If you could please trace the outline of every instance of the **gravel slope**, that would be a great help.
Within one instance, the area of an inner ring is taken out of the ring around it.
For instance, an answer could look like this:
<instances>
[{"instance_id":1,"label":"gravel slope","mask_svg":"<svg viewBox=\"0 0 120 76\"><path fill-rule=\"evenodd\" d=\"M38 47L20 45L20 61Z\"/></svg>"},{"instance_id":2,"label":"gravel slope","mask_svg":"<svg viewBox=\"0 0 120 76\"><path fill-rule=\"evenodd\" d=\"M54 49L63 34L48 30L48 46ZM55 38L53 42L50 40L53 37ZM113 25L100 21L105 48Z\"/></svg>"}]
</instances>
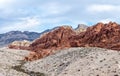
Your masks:
<instances>
[{"instance_id":1,"label":"gravel slope","mask_svg":"<svg viewBox=\"0 0 120 76\"><path fill-rule=\"evenodd\" d=\"M31 62L26 63L22 68L30 71L41 72L47 74L49 76L55 76L59 74L71 63L75 61L79 58L84 57L87 53L91 51L91 49L84 50L86 49L83 48L76 48L78 49L74 48L70 48L72 49L60 50L62 51L58 52L54 55L49 56L45 58Z\"/></svg>"},{"instance_id":2,"label":"gravel slope","mask_svg":"<svg viewBox=\"0 0 120 76\"><path fill-rule=\"evenodd\" d=\"M98 48L69 48L71 49L60 50L62 51L58 52L55 54L42 59L31 62L24 64L25 65L21 68L25 68L24 69L32 71L45 73L48 76L120 76L120 52L115 51L111 50L104 49Z\"/></svg>"},{"instance_id":3,"label":"gravel slope","mask_svg":"<svg viewBox=\"0 0 120 76\"><path fill-rule=\"evenodd\" d=\"M65 69L64 70L59 76L120 76L120 52L109 50L105 51L101 49L102 50L96 49L95 51L91 52L86 56L83 58L81 58L72 63Z\"/></svg>"},{"instance_id":4,"label":"gravel slope","mask_svg":"<svg viewBox=\"0 0 120 76\"><path fill-rule=\"evenodd\" d=\"M15 66L20 65L20 61L22 61L24 57L28 55L29 53L29 51L21 50L16 50L4 48L0 48L0 76L30 76L22 72L17 71L11 67Z\"/></svg>"}]
</instances>

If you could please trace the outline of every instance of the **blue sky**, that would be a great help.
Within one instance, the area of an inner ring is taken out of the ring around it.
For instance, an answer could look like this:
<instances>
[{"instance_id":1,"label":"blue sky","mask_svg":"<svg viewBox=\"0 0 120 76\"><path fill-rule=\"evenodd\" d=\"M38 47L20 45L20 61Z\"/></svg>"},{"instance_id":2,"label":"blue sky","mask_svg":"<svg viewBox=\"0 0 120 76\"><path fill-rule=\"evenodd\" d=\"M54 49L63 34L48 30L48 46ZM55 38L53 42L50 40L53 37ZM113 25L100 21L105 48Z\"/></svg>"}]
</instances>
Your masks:
<instances>
[{"instance_id":1,"label":"blue sky","mask_svg":"<svg viewBox=\"0 0 120 76\"><path fill-rule=\"evenodd\" d=\"M120 0L0 0L0 33L2 33L14 30L26 31L32 31L41 32L45 30L45 29L49 29L57 26L64 25L70 25L74 27L74 28L77 27L78 24L82 24L91 25L95 24L98 22L103 22L105 23L110 21L114 21L120 23Z\"/></svg>"}]
</instances>

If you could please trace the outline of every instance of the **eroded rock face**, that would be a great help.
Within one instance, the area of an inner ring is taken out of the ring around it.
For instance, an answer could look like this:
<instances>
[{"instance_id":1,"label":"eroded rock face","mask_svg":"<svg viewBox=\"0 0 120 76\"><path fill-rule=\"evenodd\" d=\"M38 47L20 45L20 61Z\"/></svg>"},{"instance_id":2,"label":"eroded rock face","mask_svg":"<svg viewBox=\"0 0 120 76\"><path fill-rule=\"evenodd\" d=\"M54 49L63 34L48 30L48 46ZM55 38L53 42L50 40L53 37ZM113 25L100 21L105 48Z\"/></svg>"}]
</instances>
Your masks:
<instances>
[{"instance_id":1,"label":"eroded rock face","mask_svg":"<svg viewBox=\"0 0 120 76\"><path fill-rule=\"evenodd\" d=\"M69 42L68 39L70 36L75 34L75 33L72 29L68 27L69 28L63 27L61 27L59 28L44 35L39 39L35 40L30 46L32 51L33 50L37 52L38 50L39 52L39 48L44 49L49 49L55 47L55 48L58 47L67 47L71 46L67 43ZM37 47L38 49L36 49Z\"/></svg>"},{"instance_id":2,"label":"eroded rock face","mask_svg":"<svg viewBox=\"0 0 120 76\"><path fill-rule=\"evenodd\" d=\"M70 41L74 42L76 41L79 43L75 43L78 45L76 46L80 46L87 47L85 46L92 47L98 47L110 49L116 50L120 50L120 28L119 24L118 24L114 22L110 22L107 24L99 23L94 26L87 28L87 31L81 34L80 33L77 37L76 35L71 37L70 40Z\"/></svg>"},{"instance_id":3,"label":"eroded rock face","mask_svg":"<svg viewBox=\"0 0 120 76\"><path fill-rule=\"evenodd\" d=\"M26 56L26 59L31 60L33 58L37 59L43 57L47 56L47 55L51 54L56 50L70 47L69 41L69 37L75 34L76 34L72 28L68 26L63 26L65 27L60 27L50 32L43 35L41 35L43 36L33 42L29 47L30 47L30 50L35 51L33 52L37 52L32 54L27 58Z\"/></svg>"}]
</instances>

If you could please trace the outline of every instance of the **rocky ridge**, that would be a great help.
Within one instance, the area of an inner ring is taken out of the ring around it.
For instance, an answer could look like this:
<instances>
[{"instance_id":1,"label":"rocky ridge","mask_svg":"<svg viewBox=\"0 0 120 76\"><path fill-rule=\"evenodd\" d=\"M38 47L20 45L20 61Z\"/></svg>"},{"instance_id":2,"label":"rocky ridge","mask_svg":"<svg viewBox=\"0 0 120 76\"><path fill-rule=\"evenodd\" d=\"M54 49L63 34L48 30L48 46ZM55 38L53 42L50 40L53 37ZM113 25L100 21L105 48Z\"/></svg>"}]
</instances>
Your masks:
<instances>
[{"instance_id":1,"label":"rocky ridge","mask_svg":"<svg viewBox=\"0 0 120 76\"><path fill-rule=\"evenodd\" d=\"M35 49L30 49L36 52L36 50L40 52L42 51L43 52L42 50L45 50L47 54L48 50L50 51L53 50L68 48L73 47L98 47L110 49L115 50L120 50L120 39L119 41L120 37L120 25L114 22L109 22L108 24L98 23L96 25L86 28L88 29L84 32L80 32L82 33L76 34L76 32L70 28L69 29L69 30L63 27L55 30L51 32L50 32L42 37L31 44L30 47L35 47ZM61 29L63 32L63 29L67 30L66 33L65 31L62 38L60 38L58 37L63 35L62 34L61 32L60 34ZM44 54L41 56L37 56L38 59L40 57L40 58L45 56L45 54ZM49 54L52 54L52 52L49 52ZM57 34L59 34L59 36L58 36ZM29 61L29 58L28 59Z\"/></svg>"},{"instance_id":2,"label":"rocky ridge","mask_svg":"<svg viewBox=\"0 0 120 76\"><path fill-rule=\"evenodd\" d=\"M29 57L26 57L26 60L35 60L41 58L42 58L51 54L52 54L57 50L65 48L69 48L70 46L68 41L69 39L68 38L73 35L75 34L75 32L71 27L67 26L64 26L60 27L54 30L43 35L39 38L37 39L32 43L31 43L29 47L30 47L30 50L33 50L33 53L30 54Z\"/></svg>"},{"instance_id":3,"label":"rocky ridge","mask_svg":"<svg viewBox=\"0 0 120 76\"><path fill-rule=\"evenodd\" d=\"M115 50L120 50L120 39L119 41L120 37L120 25L114 22L109 22L108 24L98 23L95 25L91 27L88 27L86 31L78 35L73 36L70 38L70 42L71 41L73 42L78 41L75 43L77 47L82 47L80 46L85 47L98 47L110 49Z\"/></svg>"},{"instance_id":4,"label":"rocky ridge","mask_svg":"<svg viewBox=\"0 0 120 76\"><path fill-rule=\"evenodd\" d=\"M57 51L54 50L65 49L63 48L78 47L97 47L110 49L115 50L120 50L120 25L114 22L109 22L108 24L100 23L98 23L95 25L87 28L86 31L79 33L79 34L75 32L75 30L68 26L61 27L57 28L54 30L43 35L39 38L33 41L35 42L31 43L29 47L28 47L32 52L29 56L24 59L29 60L34 60L45 57Z\"/></svg>"}]
</instances>

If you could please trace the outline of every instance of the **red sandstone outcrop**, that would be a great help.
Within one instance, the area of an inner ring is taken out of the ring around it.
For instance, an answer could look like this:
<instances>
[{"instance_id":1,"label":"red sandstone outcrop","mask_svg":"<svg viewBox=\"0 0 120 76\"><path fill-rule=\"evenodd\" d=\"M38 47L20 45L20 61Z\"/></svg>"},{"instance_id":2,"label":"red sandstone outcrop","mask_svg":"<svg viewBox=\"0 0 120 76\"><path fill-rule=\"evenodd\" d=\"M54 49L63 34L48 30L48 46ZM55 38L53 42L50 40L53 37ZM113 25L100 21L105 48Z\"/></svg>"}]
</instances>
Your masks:
<instances>
[{"instance_id":1,"label":"red sandstone outcrop","mask_svg":"<svg viewBox=\"0 0 120 76\"><path fill-rule=\"evenodd\" d=\"M120 50L120 28L119 24L118 24L114 22L110 22L107 24L99 23L91 27L88 27L86 31L79 34L77 34L72 30L70 28L68 29L63 28L65 27L60 27L60 28L55 30L51 32L50 32L39 39L38 39L30 45L31 49L32 50L36 52L39 52L44 55L42 56L46 55L40 52L43 51L50 52L46 54L50 54L53 53L49 51L54 50L62 49L66 47L98 47L110 49L116 50Z\"/></svg>"},{"instance_id":2,"label":"red sandstone outcrop","mask_svg":"<svg viewBox=\"0 0 120 76\"><path fill-rule=\"evenodd\" d=\"M118 24L114 22L110 22L107 24L99 23L94 26L87 28L87 31L83 33L82 33L77 36L76 35L71 37L70 40L71 41L73 41L70 43L77 41L76 44L77 47L83 46L84 47L88 46L89 47L98 47L110 49L116 50L120 50L120 28L119 24Z\"/></svg>"},{"instance_id":3,"label":"red sandstone outcrop","mask_svg":"<svg viewBox=\"0 0 120 76\"><path fill-rule=\"evenodd\" d=\"M68 26L63 26L65 27L60 27L50 32L43 35L38 39L37 39L29 46L32 51L36 52L37 53L33 53L27 58L26 56L26 59L31 60L31 59L34 60L32 58L36 59L47 56L47 55L51 54L56 50L70 47L69 41L69 37L71 37L71 36L76 34L72 28Z\"/></svg>"},{"instance_id":4,"label":"red sandstone outcrop","mask_svg":"<svg viewBox=\"0 0 120 76\"><path fill-rule=\"evenodd\" d=\"M69 43L68 38L75 34L75 33L72 29L71 27L61 27L59 28L54 30L48 33L47 33L40 38L35 40L30 46L31 50L34 50L36 52L40 50L41 49L47 49L58 48L59 47L60 48L65 47L69 47L70 46Z\"/></svg>"}]
</instances>

